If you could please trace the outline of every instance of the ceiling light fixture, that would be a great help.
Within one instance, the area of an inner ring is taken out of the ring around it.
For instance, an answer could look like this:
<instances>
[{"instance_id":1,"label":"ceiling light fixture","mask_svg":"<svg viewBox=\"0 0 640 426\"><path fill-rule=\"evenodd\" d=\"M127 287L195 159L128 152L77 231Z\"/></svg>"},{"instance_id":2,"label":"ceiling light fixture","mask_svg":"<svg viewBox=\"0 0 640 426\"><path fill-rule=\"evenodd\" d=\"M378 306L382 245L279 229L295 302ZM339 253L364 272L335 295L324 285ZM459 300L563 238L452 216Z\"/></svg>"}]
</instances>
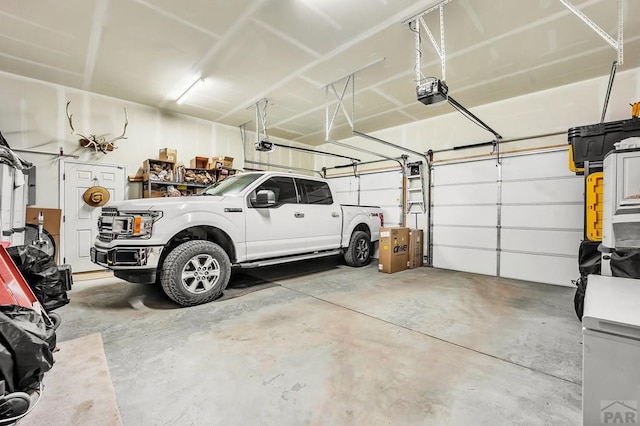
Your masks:
<instances>
[{"instance_id":1,"label":"ceiling light fixture","mask_svg":"<svg viewBox=\"0 0 640 426\"><path fill-rule=\"evenodd\" d=\"M176 102L177 104L181 104L186 100L188 96L192 94L198 86L199 87L203 82L204 84L204 80L202 77L198 77L177 99Z\"/></svg>"}]
</instances>

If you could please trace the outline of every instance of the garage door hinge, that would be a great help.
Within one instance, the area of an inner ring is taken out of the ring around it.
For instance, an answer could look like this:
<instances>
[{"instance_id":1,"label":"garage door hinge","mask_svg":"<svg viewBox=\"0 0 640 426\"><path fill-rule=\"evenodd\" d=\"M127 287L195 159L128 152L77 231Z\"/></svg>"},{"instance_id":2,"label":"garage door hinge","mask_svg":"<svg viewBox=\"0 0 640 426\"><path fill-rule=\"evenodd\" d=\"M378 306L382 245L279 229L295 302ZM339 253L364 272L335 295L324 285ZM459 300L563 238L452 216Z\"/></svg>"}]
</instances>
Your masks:
<instances>
[{"instance_id":1,"label":"garage door hinge","mask_svg":"<svg viewBox=\"0 0 640 426\"><path fill-rule=\"evenodd\" d=\"M63 220L62 218L63 223L65 223L66 217L67 216L63 215Z\"/></svg>"},{"instance_id":2,"label":"garage door hinge","mask_svg":"<svg viewBox=\"0 0 640 426\"><path fill-rule=\"evenodd\" d=\"M66 180L66 173L63 173L63 180Z\"/></svg>"},{"instance_id":3,"label":"garage door hinge","mask_svg":"<svg viewBox=\"0 0 640 426\"><path fill-rule=\"evenodd\" d=\"M63 260L63 264L66 264L66 257L64 257Z\"/></svg>"}]
</instances>

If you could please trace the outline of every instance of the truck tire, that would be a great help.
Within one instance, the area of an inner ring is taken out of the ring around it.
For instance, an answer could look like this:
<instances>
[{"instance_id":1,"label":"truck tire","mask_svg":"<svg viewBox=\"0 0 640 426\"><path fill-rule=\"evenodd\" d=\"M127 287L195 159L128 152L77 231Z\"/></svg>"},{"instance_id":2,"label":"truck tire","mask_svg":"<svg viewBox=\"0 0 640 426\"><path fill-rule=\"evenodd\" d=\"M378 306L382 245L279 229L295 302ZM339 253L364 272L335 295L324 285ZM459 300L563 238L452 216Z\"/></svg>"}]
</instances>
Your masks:
<instances>
[{"instance_id":1,"label":"truck tire","mask_svg":"<svg viewBox=\"0 0 640 426\"><path fill-rule=\"evenodd\" d=\"M372 244L369 235L363 231L355 231L351 237L349 245L344 255L344 258L347 265L354 267L359 267L367 265L370 261L372 252Z\"/></svg>"},{"instance_id":2,"label":"truck tire","mask_svg":"<svg viewBox=\"0 0 640 426\"><path fill-rule=\"evenodd\" d=\"M160 281L163 289L167 296L177 303L183 306L192 306L210 302L219 296L227 286L231 271L231 264L227 253L218 245L212 242L201 240L192 240L175 247L167 256L163 264Z\"/></svg>"}]
</instances>

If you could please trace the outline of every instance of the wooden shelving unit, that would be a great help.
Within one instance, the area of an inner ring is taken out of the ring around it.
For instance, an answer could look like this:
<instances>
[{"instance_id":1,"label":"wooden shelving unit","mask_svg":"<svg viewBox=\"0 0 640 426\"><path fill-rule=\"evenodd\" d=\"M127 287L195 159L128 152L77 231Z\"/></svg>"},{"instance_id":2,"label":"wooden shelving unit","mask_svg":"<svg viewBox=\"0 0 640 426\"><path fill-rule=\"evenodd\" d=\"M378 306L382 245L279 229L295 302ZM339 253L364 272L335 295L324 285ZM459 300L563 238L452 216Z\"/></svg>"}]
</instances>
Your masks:
<instances>
[{"instance_id":1,"label":"wooden shelving unit","mask_svg":"<svg viewBox=\"0 0 640 426\"><path fill-rule=\"evenodd\" d=\"M188 168L181 168L182 180L178 181L178 170L176 170L175 163L162 160L153 159L149 159L144 161L143 170L143 178L142 182L143 188L143 198L148 198L163 197L167 196L167 190L172 186L181 192L183 196L194 195L203 189L218 181L222 180L228 176L238 173L236 169L221 167L214 169ZM209 183L199 183L191 181L185 181L184 176L188 171L192 171L196 173L208 173L213 182ZM155 175L156 179L151 177ZM164 179L171 178L168 180Z\"/></svg>"}]
</instances>

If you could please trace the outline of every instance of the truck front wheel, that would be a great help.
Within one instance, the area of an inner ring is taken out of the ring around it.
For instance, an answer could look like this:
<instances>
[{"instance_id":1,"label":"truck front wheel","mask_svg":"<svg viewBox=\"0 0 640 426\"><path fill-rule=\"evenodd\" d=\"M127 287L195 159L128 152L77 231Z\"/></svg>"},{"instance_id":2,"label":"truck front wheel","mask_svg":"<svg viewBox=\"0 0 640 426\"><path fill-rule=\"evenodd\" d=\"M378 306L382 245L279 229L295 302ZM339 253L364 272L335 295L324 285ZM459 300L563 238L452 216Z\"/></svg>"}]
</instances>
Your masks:
<instances>
[{"instance_id":1,"label":"truck front wheel","mask_svg":"<svg viewBox=\"0 0 640 426\"><path fill-rule=\"evenodd\" d=\"M369 235L363 231L357 231L352 234L349 245L344 255L345 261L348 266L359 267L367 265L370 261L372 252L372 244Z\"/></svg>"},{"instance_id":2,"label":"truck front wheel","mask_svg":"<svg viewBox=\"0 0 640 426\"><path fill-rule=\"evenodd\" d=\"M231 264L227 253L217 244L202 240L192 240L179 245L168 254L163 264L160 280L163 289L169 298L183 306L191 306L210 302L219 296L227 286L231 271Z\"/></svg>"}]
</instances>

